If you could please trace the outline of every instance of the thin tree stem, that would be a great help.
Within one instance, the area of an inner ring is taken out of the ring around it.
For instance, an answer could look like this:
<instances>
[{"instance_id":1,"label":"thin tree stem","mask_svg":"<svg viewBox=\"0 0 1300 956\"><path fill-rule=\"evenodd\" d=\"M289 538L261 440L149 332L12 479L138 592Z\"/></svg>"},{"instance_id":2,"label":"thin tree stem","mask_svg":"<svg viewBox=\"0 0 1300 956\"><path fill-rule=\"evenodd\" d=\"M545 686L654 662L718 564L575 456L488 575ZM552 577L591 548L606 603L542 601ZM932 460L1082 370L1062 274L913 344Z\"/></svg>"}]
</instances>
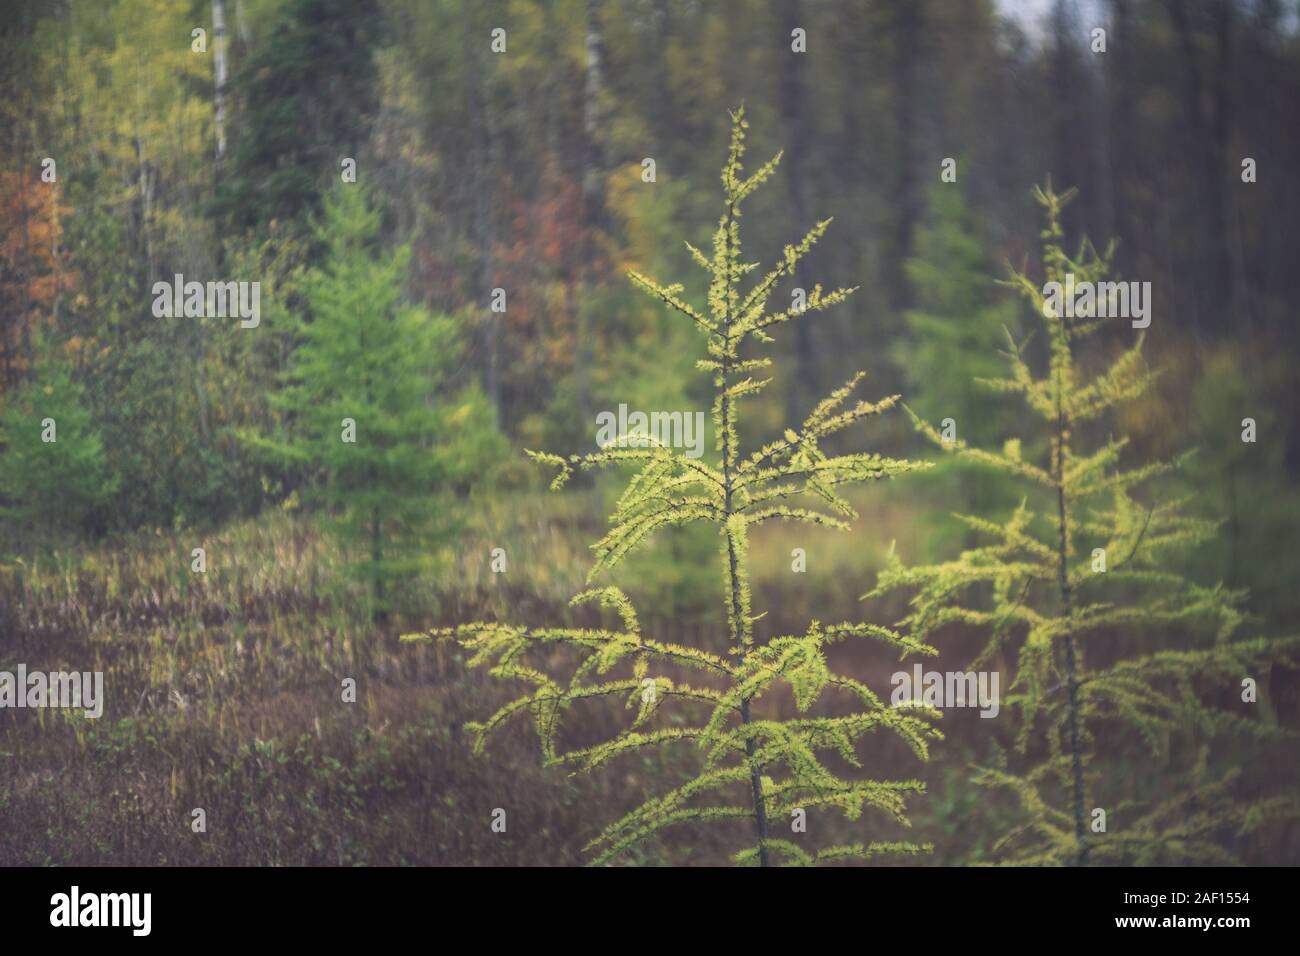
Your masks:
<instances>
[{"instance_id":1,"label":"thin tree stem","mask_svg":"<svg viewBox=\"0 0 1300 956\"><path fill-rule=\"evenodd\" d=\"M1077 865L1087 865L1089 849L1086 838L1084 807L1084 785L1079 727L1079 712L1076 649L1073 633L1066 632L1065 644L1066 683L1068 690L1069 723L1075 829L1078 848ZM1060 407L1060 384L1058 381L1058 397L1056 468L1056 483L1058 495L1058 566L1059 584L1064 616L1068 624L1072 616L1072 597L1068 568L1068 524L1064 473L1066 449L1066 426L1064 414Z\"/></svg>"},{"instance_id":2,"label":"thin tree stem","mask_svg":"<svg viewBox=\"0 0 1300 956\"><path fill-rule=\"evenodd\" d=\"M730 440L732 398L726 393L730 383L731 323L730 304L731 278L728 274L725 296L724 334L726 341L722 362L721 389L722 461L724 480L724 520L726 524L727 553L731 608L730 613L732 641L737 650L738 662L743 668L745 658L744 621L741 580L735 537L729 523L733 512L733 468L735 453ZM755 739L751 736L746 739L745 751L750 770L750 779L760 867L770 866L768 847L768 822L760 768L755 759L757 747ZM724 251L729 240L730 226L734 216L734 203L729 200L723 235ZM751 723L750 698L741 700L740 712L743 726ZM724 255L724 266L730 274L730 258Z\"/></svg>"}]
</instances>

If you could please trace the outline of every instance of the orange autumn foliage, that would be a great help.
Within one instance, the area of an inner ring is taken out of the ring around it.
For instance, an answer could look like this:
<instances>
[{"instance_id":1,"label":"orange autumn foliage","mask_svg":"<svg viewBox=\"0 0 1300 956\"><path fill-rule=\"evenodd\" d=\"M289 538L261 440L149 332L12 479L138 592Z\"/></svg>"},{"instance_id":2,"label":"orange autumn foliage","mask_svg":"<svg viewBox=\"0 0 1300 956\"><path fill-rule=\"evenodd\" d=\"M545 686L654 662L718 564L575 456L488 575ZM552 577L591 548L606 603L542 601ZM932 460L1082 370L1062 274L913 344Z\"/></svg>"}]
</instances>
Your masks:
<instances>
[{"instance_id":1,"label":"orange autumn foliage","mask_svg":"<svg viewBox=\"0 0 1300 956\"><path fill-rule=\"evenodd\" d=\"M62 247L62 219L72 211L62 201L62 192L57 182L43 182L39 173L23 164L0 163L0 392L14 384L30 368L32 336L42 328L54 325L62 295L76 287L76 274L68 269Z\"/></svg>"}]
</instances>

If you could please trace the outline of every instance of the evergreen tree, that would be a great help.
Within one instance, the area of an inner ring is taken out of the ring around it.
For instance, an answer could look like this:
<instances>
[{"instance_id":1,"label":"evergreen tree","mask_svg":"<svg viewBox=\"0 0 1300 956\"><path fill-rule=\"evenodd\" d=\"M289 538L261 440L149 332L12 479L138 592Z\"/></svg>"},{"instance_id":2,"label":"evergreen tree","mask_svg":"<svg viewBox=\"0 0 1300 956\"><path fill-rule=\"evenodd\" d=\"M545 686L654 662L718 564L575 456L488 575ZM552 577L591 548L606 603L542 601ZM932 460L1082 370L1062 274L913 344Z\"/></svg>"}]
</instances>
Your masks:
<instances>
[{"instance_id":1,"label":"evergreen tree","mask_svg":"<svg viewBox=\"0 0 1300 956\"><path fill-rule=\"evenodd\" d=\"M237 231L261 227L275 219L296 220L305 212L317 210L325 183L339 175L342 157L356 157L367 138L376 104L375 49L380 43L384 20L378 0L289 0L278 14L272 32L234 75L232 86L242 106L231 130L234 140L227 177L217 185L216 212Z\"/></svg>"},{"instance_id":2,"label":"evergreen tree","mask_svg":"<svg viewBox=\"0 0 1300 956\"><path fill-rule=\"evenodd\" d=\"M118 479L106 468L103 444L86 406L83 388L73 377L70 365L47 352L38 360L32 379L0 400L0 520L15 538L22 540L29 533L46 541L85 530L96 510L106 504L116 491Z\"/></svg>"},{"instance_id":3,"label":"evergreen tree","mask_svg":"<svg viewBox=\"0 0 1300 956\"><path fill-rule=\"evenodd\" d=\"M709 463L656 443L609 447L587 456L529 453L560 470L552 486L559 488L576 467L637 466L596 552L589 580L635 551L659 528L706 521L718 528L728 650L724 654L654 639L643 633L631 603L617 586L598 587L579 593L572 603L596 603L619 616L617 629L535 628L497 623L473 623L406 636L407 640L453 639L472 653L470 664L533 687L474 727L480 749L488 735L518 714L531 713L548 763L575 765L584 772L645 747L690 743L702 757L697 775L608 825L587 845L597 863L613 860L669 825L744 818L753 824L753 840L733 857L739 863L802 865L927 849L914 843L883 841L810 849L772 835L772 821L788 819L796 808L832 807L854 820L869 807L905 824L906 797L923 789L921 781L846 780L822 762L826 750L859 767L859 740L879 728L899 735L922 760L927 758L934 711L892 709L862 682L830 672L824 652L828 645L858 636L878 639L905 653L933 654L933 649L876 624L811 622L803 634L755 637L747 555L751 529L767 521L783 519L843 529L856 514L838 491L842 485L887 478L923 466L868 453L834 455L821 450L822 441L852 424L890 409L898 398L848 403L861 372L816 406L802 424L746 456L737 437L741 400L760 392L772 379L754 376L773 364L748 348L773 341L767 330L805 314L768 310L768 299L830 225L820 221L760 280L742 291L742 279L759 265L741 261L739 219L743 202L775 170L779 155L747 178L740 177L746 120L734 113L728 157L722 175L726 208L713 238L711 257L690 246L691 257L709 276L707 306L701 310L681 297L681 285L664 286L633 271L631 281L692 323L705 336L708 352L697 366L712 377L717 460ZM576 704L609 697L625 699L636 716L609 741L590 747L565 749L562 717ZM808 712L829 687L857 705L847 716L820 716ZM800 716L787 720L763 714L761 701L790 689ZM804 312L818 312L844 300L853 289L824 292L819 284L811 290ZM555 647L573 650L581 661L568 673L552 674ZM679 712L662 716L667 701ZM806 499L824 507L799 507Z\"/></svg>"},{"instance_id":4,"label":"evergreen tree","mask_svg":"<svg viewBox=\"0 0 1300 956\"><path fill-rule=\"evenodd\" d=\"M301 341L291 357L284 387L273 401L288 417L288 434L252 439L256 445L303 467L313 482L311 491L330 517L327 523L345 545L352 569L369 587L373 615L382 617L390 603L389 582L430 566L429 547L448 539L455 529L448 492L483 461L487 451L470 449L466 436L472 433L493 435L486 405L475 389L435 397L435 389L456 360L456 325L452 319L403 302L403 282L409 258L409 246L384 248L378 243L382 212L370 205L362 187L342 185L327 197L321 220L314 227L315 238L326 251L324 266L305 277L303 293L311 319L298 324Z\"/></svg>"},{"instance_id":5,"label":"evergreen tree","mask_svg":"<svg viewBox=\"0 0 1300 956\"><path fill-rule=\"evenodd\" d=\"M1211 770L1211 745L1234 733L1265 737L1277 729L1222 704L1223 691L1239 692L1243 680L1277 654L1293 654L1296 642L1233 638L1243 621L1241 592L1194 584L1173 563L1183 549L1214 537L1218 524L1184 515L1182 502L1139 498L1139 488L1176 468L1178 461L1121 467L1125 437L1086 443L1098 420L1114 407L1143 395L1155 377L1143 363L1141 336L1099 375L1088 381L1075 360L1079 342L1105 325L1092 308L1073 318L1047 295L1048 283L1096 283L1107 279L1112 249L1100 254L1086 242L1073 258L1064 252L1060 213L1073 194L1056 195L1049 187L1034 192L1047 217L1043 238L1044 286L1014 272L1011 283L1031 305L1047 339L1048 364L1038 377L1014 341L1009 352L1010 377L986 382L995 392L1020 396L1041 425L1039 431L1008 440L1000 453L945 439L934 426L913 414L916 427L935 444L1028 485L1025 499L1004 524L968 515L962 520L988 542L944 563L907 568L893 552L872 596L900 588L915 592L902 626L914 642L929 641L946 625L962 625L988 632L988 642L971 667L989 666L1009 655L1014 661L1009 702L1017 716L1015 753L1023 768L1004 758L975 772L976 783L1012 792L1022 816L995 846L1009 861L1021 863L1222 862L1231 858L1220 842L1253 829L1276 812L1296 812L1292 799L1251 804L1232 793L1233 775ZM1181 739L1195 756L1183 790L1172 797L1125 798L1123 813L1113 803L1106 832L1092 830L1104 785L1097 743L1117 728L1133 732L1156 756L1178 752L1172 739ZM1110 662L1115 651L1099 640L1117 632L1129 635L1129 653ZM1160 649L1136 654L1136 631L1163 639ZM1021 448L1042 440L1047 461L1036 464ZM1200 643L1185 637L1199 627L1207 633Z\"/></svg>"},{"instance_id":6,"label":"evergreen tree","mask_svg":"<svg viewBox=\"0 0 1300 956\"><path fill-rule=\"evenodd\" d=\"M915 235L916 255L904 264L915 307L903 314L908 335L895 339L891 351L909 389L909 405L925 420L940 422L969 444L982 445L992 441L1000 426L1001 412L997 397L979 386L978 379L997 376L1002 368L996 351L1016 324L1016 303L1002 296L970 210L956 184L934 183L929 192L929 214ZM951 541L956 545L967 529L954 527L953 508L984 514L1015 505L1006 495L1005 483L955 456L943 460L922 481L944 505L927 512L926 521L934 524L938 548Z\"/></svg>"},{"instance_id":7,"label":"evergreen tree","mask_svg":"<svg viewBox=\"0 0 1300 956\"><path fill-rule=\"evenodd\" d=\"M955 184L934 184L929 193L929 215L916 234L916 255L904 264L916 307L907 311L904 317L909 335L895 341L891 351L914 397L908 403L926 420L957 419L958 434L973 444L991 441L997 427L998 409L995 399L974 380L997 375L1001 369L994 352L1005 340L1005 330L1015 326L1015 303L998 298L992 267L968 207Z\"/></svg>"}]
</instances>

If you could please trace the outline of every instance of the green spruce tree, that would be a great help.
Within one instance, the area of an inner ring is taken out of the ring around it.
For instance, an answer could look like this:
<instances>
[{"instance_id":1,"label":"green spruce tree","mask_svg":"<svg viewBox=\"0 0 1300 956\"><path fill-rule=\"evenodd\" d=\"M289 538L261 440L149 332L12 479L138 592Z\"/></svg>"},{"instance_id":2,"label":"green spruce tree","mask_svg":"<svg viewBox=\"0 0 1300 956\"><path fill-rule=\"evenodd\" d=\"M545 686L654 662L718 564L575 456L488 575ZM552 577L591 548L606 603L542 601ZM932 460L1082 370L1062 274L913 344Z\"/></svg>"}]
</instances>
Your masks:
<instances>
[{"instance_id":1,"label":"green spruce tree","mask_svg":"<svg viewBox=\"0 0 1300 956\"><path fill-rule=\"evenodd\" d=\"M1178 467L1179 461L1121 466L1128 440L1105 435L1098 422L1117 405L1142 397L1155 377L1143 362L1141 334L1095 378L1083 375L1077 353L1080 341L1107 325L1094 308L1072 317L1049 295L1050 283L1100 283L1109 275L1111 248L1101 255L1087 242L1073 258L1064 252L1060 213L1073 194L1056 195L1049 186L1034 192L1045 213L1042 287L1017 271L1010 282L1030 304L1046 340L1046 367L1039 376L1014 341L1007 355L1011 376L984 382L993 392L1021 397L1039 428L1010 439L996 452L945 437L915 413L916 427L936 445L1024 485L1025 499L1005 523L965 516L963 520L984 542L941 564L908 567L893 553L872 597L900 588L912 593L909 612L900 625L914 641L930 641L951 624L985 632L989 641L970 667L1010 666L1009 699L1016 729L1013 751L976 770L974 782L1010 792L1019 806L1016 820L994 847L1003 861L1045 864L1226 862L1225 843L1279 812L1294 813L1294 800L1249 802L1233 792L1234 773L1224 771L1212 746L1238 734L1266 737L1277 729L1226 702L1275 655L1294 653L1295 642L1233 638L1243 622L1240 592L1198 585L1177 570L1180 551L1215 537L1217 523L1186 516L1180 500L1162 500L1150 482ZM1111 783L1102 740L1120 743L1139 740L1156 756L1181 756L1187 765L1183 790L1172 795L1123 792ZM1129 644L1118 651L1106 638L1122 634ZM1104 833L1097 811L1110 809Z\"/></svg>"},{"instance_id":2,"label":"green spruce tree","mask_svg":"<svg viewBox=\"0 0 1300 956\"><path fill-rule=\"evenodd\" d=\"M260 231L279 221L295 235L310 213L319 211L321 198L339 175L341 157L356 157L368 138L378 105L375 90L379 87L376 50L382 41L384 15L378 0L290 0L272 6L268 34L252 47L248 59L231 75L232 119L229 123L230 153L215 190L213 210L228 232Z\"/></svg>"},{"instance_id":3,"label":"green spruce tree","mask_svg":"<svg viewBox=\"0 0 1300 956\"><path fill-rule=\"evenodd\" d=\"M845 778L824 763L825 751L860 767L860 739L880 729L902 737L920 759L927 758L933 712L893 710L862 682L830 672L825 647L851 638L878 638L905 654L933 650L874 623L810 623L805 633L758 638L749 585L748 552L751 530L767 521L788 520L844 529L855 513L839 492L843 485L887 478L922 466L869 453L829 454L821 446L828 437L894 406L897 396L875 403L849 400L861 373L816 406L802 424L747 455L741 450L737 424L743 401L765 388L771 360L756 353L775 324L808 316L768 309L769 296L825 231L831 220L821 221L760 280L743 290L742 279L759 266L741 260L739 220L743 203L775 170L779 155L746 179L740 175L746 122L741 111L734 115L728 158L722 173L725 207L709 256L690 246L691 257L709 277L706 308L698 308L681 296L682 290L631 272L633 282L690 322L707 341L707 356L698 365L713 378L716 460L693 459L676 449L647 443L568 457L529 453L560 470L552 486L560 487L575 468L628 465L638 468L617 505L609 532L596 544L591 578L622 561L659 529L705 521L717 528L728 648L724 654L656 639L644 633L631 603L621 590L609 585L578 593L572 603L597 603L618 616L615 628L540 628L498 623L474 623L407 636L409 640L453 639L472 653L470 664L531 688L474 727L478 745L515 715L531 714L547 761L587 771L644 748L684 744L699 753L698 773L605 827L588 845L596 863L614 860L668 826L721 820L749 820L753 835L734 857L737 863L803 865L924 849L915 843L880 840L813 849L773 833L797 808L832 807L854 820L869 808L905 824L905 802L923 783ZM574 708L604 698L623 699L636 714L612 739L594 746L567 748L563 718ZM818 312L844 300L853 289L824 292L819 284L810 293L805 312ZM833 717L810 712L827 689L856 706ZM782 719L766 704L790 691L800 716ZM572 669L555 674L555 650L563 646L577 655Z\"/></svg>"},{"instance_id":4,"label":"green spruce tree","mask_svg":"<svg viewBox=\"0 0 1300 956\"><path fill-rule=\"evenodd\" d=\"M992 264L970 211L956 184L936 183L928 192L929 213L916 235L916 254L904 264L916 307L905 312L904 321L909 334L898 339L890 348L909 388L909 406L931 422L958 416L961 436L975 445L993 439L999 410L994 396L979 387L976 379L995 376L1001 371L995 352L1005 340L1005 329L1015 326L1015 304L999 297Z\"/></svg>"},{"instance_id":5,"label":"green spruce tree","mask_svg":"<svg viewBox=\"0 0 1300 956\"><path fill-rule=\"evenodd\" d=\"M325 250L324 265L306 276L303 293L309 317L296 326L300 341L290 358L283 389L273 400L286 419L280 435L252 438L257 446L302 469L310 483L308 494L323 508L326 525L342 543L352 571L367 587L372 618L383 618L392 604L392 584L433 565L432 552L457 530L452 489L479 466L491 449L475 446L468 436L494 433L484 399L471 387L452 394L445 380L457 357L457 327L453 319L404 302L403 287L410 247L380 248L381 214L358 185L341 185L327 197L320 221L313 226L316 240Z\"/></svg>"},{"instance_id":6,"label":"green spruce tree","mask_svg":"<svg viewBox=\"0 0 1300 956\"><path fill-rule=\"evenodd\" d=\"M977 379L993 377L1002 371L998 352L1008 329L1016 326L1016 303L1005 296L994 277L994 267L958 184L936 182L928 193L929 213L916 235L916 255L904 264L916 307L903 315L908 334L895 339L890 352L904 375L910 406L924 419L938 423L969 443L980 446L991 441L1001 425L1002 412L997 396L980 387ZM917 485L942 505L928 510L925 520L934 527L933 547L969 543L969 530L957 525L951 513L957 509L983 514L1015 506L1000 479L954 456L942 459Z\"/></svg>"},{"instance_id":7,"label":"green spruce tree","mask_svg":"<svg viewBox=\"0 0 1300 956\"><path fill-rule=\"evenodd\" d=\"M103 445L80 386L69 364L38 343L39 358L27 383L0 398L0 524L8 529L10 541L16 544L28 539L56 542L90 529L96 513L113 497L119 483L106 465Z\"/></svg>"}]
</instances>

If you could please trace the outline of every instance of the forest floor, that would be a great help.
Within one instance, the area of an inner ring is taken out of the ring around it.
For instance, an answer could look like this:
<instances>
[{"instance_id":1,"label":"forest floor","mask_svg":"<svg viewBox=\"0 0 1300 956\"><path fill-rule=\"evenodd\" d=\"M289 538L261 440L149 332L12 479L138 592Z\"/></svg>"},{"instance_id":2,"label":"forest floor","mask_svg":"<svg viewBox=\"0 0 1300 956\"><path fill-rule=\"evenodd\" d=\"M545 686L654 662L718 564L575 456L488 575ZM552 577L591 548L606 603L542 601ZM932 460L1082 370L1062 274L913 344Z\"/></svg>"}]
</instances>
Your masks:
<instances>
[{"instance_id":1,"label":"forest floor","mask_svg":"<svg viewBox=\"0 0 1300 956\"><path fill-rule=\"evenodd\" d=\"M367 865L576 865L585 861L585 843L621 813L684 781L698 757L691 749L626 756L585 776L543 766L532 724L516 719L475 755L464 723L485 717L517 690L466 666L454 646L400 643L400 633L483 618L538 624L597 623L597 614L566 608L568 598L582 589L601 506L594 490L555 495L519 494L494 506L480 506L442 573L418 582L403 599L418 611L381 625L361 624L335 548L301 513L276 511L211 534L145 533L45 560L8 566L0 580L0 669L103 671L106 702L99 720L60 709L0 709L0 865ZM757 538L752 548L759 635L803 632L810 619L894 621L902 609L862 601L891 538L905 548L919 533L912 514L879 504L848 533L778 529ZM985 752L986 730L974 709L946 713L933 761L922 765L900 741L876 736L859 748L865 774L876 779L924 779L930 792L913 800L911 831L880 814L850 821L827 809L809 813L807 840L815 845L901 839L935 843L929 863L966 863L987 859L989 814L1008 812L965 784L965 759ZM648 633L722 651L721 586L711 537L673 536L614 576L632 597ZM743 822L666 830L626 861L655 864L724 863L752 837ZM835 650L830 664L889 698L891 673L903 668L892 649L865 642ZM594 744L628 717L613 703L575 719L575 743ZM489 554L497 545L509 548L505 574L489 571ZM808 550L808 573L791 572L793 547ZM205 547L207 572L190 571L190 550ZM953 648L952 664L965 666L976 645ZM492 831L493 811L506 810L506 833ZM343 701L346 678L356 680L356 702ZM194 810L203 810L205 832L194 830ZM768 705L793 714L792 700Z\"/></svg>"}]
</instances>

